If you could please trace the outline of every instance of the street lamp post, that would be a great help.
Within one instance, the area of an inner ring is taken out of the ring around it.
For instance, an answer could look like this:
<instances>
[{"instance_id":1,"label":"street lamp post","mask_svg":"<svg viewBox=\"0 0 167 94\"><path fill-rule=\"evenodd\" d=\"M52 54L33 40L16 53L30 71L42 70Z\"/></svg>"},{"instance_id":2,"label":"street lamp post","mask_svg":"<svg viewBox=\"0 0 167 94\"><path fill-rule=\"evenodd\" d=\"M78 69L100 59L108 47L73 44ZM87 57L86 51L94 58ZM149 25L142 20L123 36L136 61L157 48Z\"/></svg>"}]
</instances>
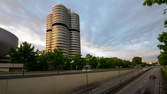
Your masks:
<instances>
[{"instance_id":1,"label":"street lamp post","mask_svg":"<svg viewBox=\"0 0 167 94\"><path fill-rule=\"evenodd\" d=\"M119 72L120 82L120 86L121 84L121 72L120 74L122 66L119 66Z\"/></svg>"},{"instance_id":2,"label":"street lamp post","mask_svg":"<svg viewBox=\"0 0 167 94\"><path fill-rule=\"evenodd\" d=\"M86 65L85 67L86 71L86 88L88 92L88 83L89 85L88 78L88 70L89 70L91 66L90 65Z\"/></svg>"},{"instance_id":3,"label":"street lamp post","mask_svg":"<svg viewBox=\"0 0 167 94\"><path fill-rule=\"evenodd\" d=\"M23 65L22 72L23 77L25 73L24 68L25 70L25 62Z\"/></svg>"},{"instance_id":4,"label":"street lamp post","mask_svg":"<svg viewBox=\"0 0 167 94\"><path fill-rule=\"evenodd\" d=\"M73 59L70 63L71 70L72 72L72 64L74 63Z\"/></svg>"},{"instance_id":5,"label":"street lamp post","mask_svg":"<svg viewBox=\"0 0 167 94\"><path fill-rule=\"evenodd\" d=\"M86 82L88 86L88 67L86 67Z\"/></svg>"}]
</instances>

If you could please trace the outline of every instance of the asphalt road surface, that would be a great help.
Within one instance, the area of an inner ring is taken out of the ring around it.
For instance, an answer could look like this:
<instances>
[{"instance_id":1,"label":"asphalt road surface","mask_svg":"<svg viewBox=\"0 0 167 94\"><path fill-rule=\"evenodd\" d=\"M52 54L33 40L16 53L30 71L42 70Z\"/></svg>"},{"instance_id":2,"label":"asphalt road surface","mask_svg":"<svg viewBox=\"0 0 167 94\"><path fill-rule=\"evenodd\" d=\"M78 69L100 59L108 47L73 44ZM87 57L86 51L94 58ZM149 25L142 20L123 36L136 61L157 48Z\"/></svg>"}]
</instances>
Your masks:
<instances>
[{"instance_id":1,"label":"asphalt road surface","mask_svg":"<svg viewBox=\"0 0 167 94\"><path fill-rule=\"evenodd\" d=\"M105 92L107 92L107 90L109 90L115 87L116 86L117 86L121 83L129 79L130 78L131 78L148 69L149 68L145 68L143 69L134 69L134 71L127 73L121 75L116 77L111 78L103 82L88 86L77 91L70 93L71 94L109 94Z\"/></svg>"},{"instance_id":2,"label":"asphalt road surface","mask_svg":"<svg viewBox=\"0 0 167 94\"><path fill-rule=\"evenodd\" d=\"M160 84L161 78L160 69L161 68L158 67L154 68L150 70L135 80L126 86L118 92L115 94L161 94L159 93L160 91Z\"/></svg>"}]
</instances>

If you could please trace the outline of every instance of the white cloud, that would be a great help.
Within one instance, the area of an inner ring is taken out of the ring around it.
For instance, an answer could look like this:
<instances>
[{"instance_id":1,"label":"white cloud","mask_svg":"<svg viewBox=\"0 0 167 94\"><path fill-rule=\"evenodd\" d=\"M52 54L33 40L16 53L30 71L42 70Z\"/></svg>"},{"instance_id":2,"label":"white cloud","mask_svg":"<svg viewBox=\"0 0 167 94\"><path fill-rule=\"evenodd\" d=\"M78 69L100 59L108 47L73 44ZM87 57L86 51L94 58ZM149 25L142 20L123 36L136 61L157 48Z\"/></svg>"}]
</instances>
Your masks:
<instances>
[{"instance_id":1,"label":"white cloud","mask_svg":"<svg viewBox=\"0 0 167 94\"><path fill-rule=\"evenodd\" d=\"M132 58L133 56L152 57L159 55L159 51L156 46L158 43L156 39L159 33L163 30L163 25L162 27L164 17L165 16L161 15L163 10L163 6L159 7L155 6L151 7L146 7L142 5L143 1L139 0L127 0L123 1L119 0L108 0L104 1L94 0L93 1L89 0L80 1L70 0L71 1L65 0L24 0L26 1L20 0L0 0L0 27L4 28L8 30L18 36L21 42L24 41L30 42L36 46L36 48L44 49L45 43L45 26L44 28L46 16L51 9L54 4L61 3L72 9L80 15L81 27L81 46L83 54L90 53L97 56L114 57L118 57L126 59Z\"/></svg>"},{"instance_id":2,"label":"white cloud","mask_svg":"<svg viewBox=\"0 0 167 94\"><path fill-rule=\"evenodd\" d=\"M0 25L0 27L1 27L16 35L18 37L19 41L19 43L26 41L28 42L36 45L36 48L40 49L44 49L41 47L44 47L45 44L43 40L41 40L40 35L34 33L34 31L29 28L22 26L15 27L11 26Z\"/></svg>"},{"instance_id":3,"label":"white cloud","mask_svg":"<svg viewBox=\"0 0 167 94\"><path fill-rule=\"evenodd\" d=\"M106 48L102 46L98 46L91 43L85 40L81 40L82 44L81 45L83 54L85 55L87 54L91 54L95 56L108 57L118 57L124 59L130 60L135 56L139 56L143 57L144 61L149 61L153 59L156 60L156 59L153 57L158 56L159 52L158 50L146 53L145 51L137 50L140 49L141 46L145 44L140 43L132 45L126 45L126 47L122 46L123 47L118 50L112 50L112 48ZM145 41L147 42L143 42L147 44L150 42ZM149 59L146 58L149 57ZM151 57L152 59L150 59Z\"/></svg>"}]
</instances>

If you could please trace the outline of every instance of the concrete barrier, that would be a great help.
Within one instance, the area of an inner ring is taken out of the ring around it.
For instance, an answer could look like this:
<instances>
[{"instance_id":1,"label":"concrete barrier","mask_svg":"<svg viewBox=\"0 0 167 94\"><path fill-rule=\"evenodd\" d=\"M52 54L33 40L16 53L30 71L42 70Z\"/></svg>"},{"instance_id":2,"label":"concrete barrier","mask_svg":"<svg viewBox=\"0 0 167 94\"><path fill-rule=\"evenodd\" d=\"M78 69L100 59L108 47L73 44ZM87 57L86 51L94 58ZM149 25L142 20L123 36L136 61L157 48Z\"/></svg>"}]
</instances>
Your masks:
<instances>
[{"instance_id":1,"label":"concrete barrier","mask_svg":"<svg viewBox=\"0 0 167 94\"><path fill-rule=\"evenodd\" d=\"M77 88L87 85L86 77L86 73L82 73L80 74L76 74L64 75L60 75L44 77L25 78L12 79L8 79L0 80L0 94L67 94ZM99 82L113 77L118 76L118 74L121 74L133 71L132 69L128 69L130 70L112 71L104 72L88 73L88 83L90 84Z\"/></svg>"}]
</instances>

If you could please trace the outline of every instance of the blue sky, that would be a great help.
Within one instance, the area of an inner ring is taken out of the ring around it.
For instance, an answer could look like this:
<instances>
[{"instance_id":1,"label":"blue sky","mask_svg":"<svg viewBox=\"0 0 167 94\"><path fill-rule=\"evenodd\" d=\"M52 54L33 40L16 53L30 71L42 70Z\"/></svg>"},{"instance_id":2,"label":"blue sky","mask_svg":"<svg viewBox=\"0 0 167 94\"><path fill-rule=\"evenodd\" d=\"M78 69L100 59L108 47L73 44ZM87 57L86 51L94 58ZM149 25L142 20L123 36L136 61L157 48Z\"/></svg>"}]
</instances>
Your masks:
<instances>
[{"instance_id":1,"label":"blue sky","mask_svg":"<svg viewBox=\"0 0 167 94\"><path fill-rule=\"evenodd\" d=\"M143 0L0 0L0 27L6 29L15 34L19 38L20 42L27 41L35 45L35 47L41 49L41 50L45 48L45 27L46 17L49 12L51 12L51 8L56 4L63 4L80 15L81 35L81 49L83 55L89 53L93 55L99 56L110 57L117 57L125 59L130 59L135 56L139 56L143 57L144 61L156 60L156 56L159 54L159 50L156 45L158 44L157 37L160 32L164 31L163 25L163 21L166 17L162 14L165 6L158 6L156 5L152 7L146 7L142 5Z\"/></svg>"}]
</instances>

